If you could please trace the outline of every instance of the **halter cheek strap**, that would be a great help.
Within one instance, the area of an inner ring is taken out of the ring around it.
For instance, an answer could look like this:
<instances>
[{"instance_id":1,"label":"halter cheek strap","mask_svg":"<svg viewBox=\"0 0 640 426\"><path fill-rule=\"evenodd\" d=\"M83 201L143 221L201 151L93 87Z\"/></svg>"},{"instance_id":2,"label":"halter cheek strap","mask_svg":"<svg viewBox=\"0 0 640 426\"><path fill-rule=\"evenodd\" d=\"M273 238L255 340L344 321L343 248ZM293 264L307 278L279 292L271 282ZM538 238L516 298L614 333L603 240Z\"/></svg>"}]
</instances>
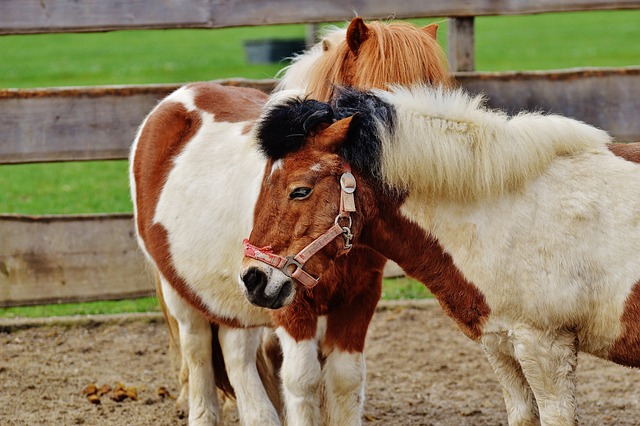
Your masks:
<instances>
[{"instance_id":1,"label":"halter cheek strap","mask_svg":"<svg viewBox=\"0 0 640 426\"><path fill-rule=\"evenodd\" d=\"M356 180L350 171L350 167L345 163L345 170L340 179L341 190L340 211L335 220L334 225L295 255L285 257L275 254L270 246L259 248L249 243L248 239L243 239L244 249L244 256L252 258L267 264L281 271L287 276L295 279L308 288L312 288L317 284L319 279L312 276L302 269L304 264L314 255L341 234L345 241L343 252L347 252L351 249L353 236L350 229L352 222L350 213L356 211L355 206L354 194L356 187ZM343 220L349 224L345 226L340 225Z\"/></svg>"}]
</instances>

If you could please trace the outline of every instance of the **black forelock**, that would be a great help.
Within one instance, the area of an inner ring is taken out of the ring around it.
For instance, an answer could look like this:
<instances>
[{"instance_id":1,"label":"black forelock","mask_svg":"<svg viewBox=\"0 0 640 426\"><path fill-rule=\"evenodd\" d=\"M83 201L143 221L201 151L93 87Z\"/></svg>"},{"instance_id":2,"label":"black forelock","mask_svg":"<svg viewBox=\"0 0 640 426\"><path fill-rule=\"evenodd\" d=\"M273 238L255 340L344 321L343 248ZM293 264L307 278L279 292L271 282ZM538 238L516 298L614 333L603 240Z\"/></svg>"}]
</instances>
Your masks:
<instances>
[{"instance_id":1,"label":"black forelock","mask_svg":"<svg viewBox=\"0 0 640 426\"><path fill-rule=\"evenodd\" d=\"M368 91L362 91L352 88L341 88L336 93L332 101L337 120L351 116L355 116L350 127L346 142L342 145L341 156L356 169L376 178L380 178L380 162L382 151L381 135L379 135L379 125L385 126L388 130L393 132L395 112L394 107Z\"/></svg>"},{"instance_id":2,"label":"black forelock","mask_svg":"<svg viewBox=\"0 0 640 426\"><path fill-rule=\"evenodd\" d=\"M256 133L260 149L263 153L273 160L282 158L289 153L296 151L303 147L310 132L318 125L324 123L331 124L335 119L335 115L331 106L319 101L300 98L292 98L283 103L269 108L257 123Z\"/></svg>"}]
</instances>

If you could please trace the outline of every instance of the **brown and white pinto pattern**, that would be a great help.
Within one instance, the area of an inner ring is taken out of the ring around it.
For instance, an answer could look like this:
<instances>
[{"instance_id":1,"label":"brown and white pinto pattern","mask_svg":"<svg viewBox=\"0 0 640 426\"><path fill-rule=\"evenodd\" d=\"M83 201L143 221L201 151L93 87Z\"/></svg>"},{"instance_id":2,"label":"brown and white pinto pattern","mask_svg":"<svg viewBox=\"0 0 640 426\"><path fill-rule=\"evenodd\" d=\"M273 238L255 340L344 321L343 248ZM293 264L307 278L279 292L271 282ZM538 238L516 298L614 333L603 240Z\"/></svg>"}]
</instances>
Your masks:
<instances>
[{"instance_id":1,"label":"brown and white pinto pattern","mask_svg":"<svg viewBox=\"0 0 640 426\"><path fill-rule=\"evenodd\" d=\"M212 345L219 341L227 373L236 396L242 424L280 424L278 412L261 382L255 362L265 326L275 326L283 348L282 382L288 424L314 425L319 422L319 388L325 387L326 420L333 424L357 424L361 422L364 382L364 336L379 297L384 257L365 248L354 249L350 265L341 262L324 272L317 292L297 292L295 307L271 313L262 307L277 308L287 301L257 285L251 289L255 306L247 302L237 274L242 258L242 240L249 232L266 162L247 134L267 98L260 91L201 83L184 86L163 100L144 120L131 151L130 181L139 244L159 277L161 292L170 318L176 319L183 361L181 401L188 399L190 424L217 424L221 417L213 382ZM347 29L330 32L319 44L293 62L283 76L280 89L300 88L315 93L323 86L347 84L365 88L382 87L397 81L448 84L450 78L435 39L435 26L421 28L406 24L365 23L356 17ZM363 79L356 70L373 62L387 71ZM349 73L317 74L318 70L350 69ZM389 45L399 39L412 40L418 45ZM322 370L317 356L320 348L327 357ZM387 61L384 52L392 52L393 62ZM369 55L370 46L375 46L376 56ZM360 293L344 290L353 285ZM322 347L318 347L318 336L323 336ZM346 319L354 323L345 328Z\"/></svg>"},{"instance_id":2,"label":"brown and white pinto pattern","mask_svg":"<svg viewBox=\"0 0 640 426\"><path fill-rule=\"evenodd\" d=\"M339 177L345 161L350 162L357 180L356 201L358 214L353 214L354 243L370 248L392 259L428 287L465 334L482 345L503 389L510 425L568 425L576 423L575 374L578 350L628 366L640 367L640 166L612 154L609 148L631 160L638 151L633 145L609 145L610 137L601 130L564 117L525 113L512 118L484 108L480 99L468 97L464 92L417 87L386 92L342 91L333 102L333 108L296 97L279 99L264 115L256 135L263 150L271 156L267 169L275 162L280 163L260 192L250 243L257 245L272 245L275 253L284 256L298 251L334 222L340 195ZM319 110L324 120L292 129L287 152L281 151L278 142L287 132L264 132L295 117L303 104ZM304 267L311 274L317 274L336 262L343 242L338 238ZM245 257L243 272L250 268L269 269ZM303 192L311 194L302 200L291 195Z\"/></svg>"}]
</instances>

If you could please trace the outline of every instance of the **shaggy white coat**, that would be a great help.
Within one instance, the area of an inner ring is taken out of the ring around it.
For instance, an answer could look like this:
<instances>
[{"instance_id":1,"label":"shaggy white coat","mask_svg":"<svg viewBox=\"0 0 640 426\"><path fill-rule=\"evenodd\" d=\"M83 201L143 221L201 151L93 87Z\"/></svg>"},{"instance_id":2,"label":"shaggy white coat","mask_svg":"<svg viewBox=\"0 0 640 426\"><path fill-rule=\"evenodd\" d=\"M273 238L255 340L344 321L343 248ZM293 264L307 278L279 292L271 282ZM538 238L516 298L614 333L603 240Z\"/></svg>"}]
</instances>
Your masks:
<instances>
[{"instance_id":1,"label":"shaggy white coat","mask_svg":"<svg viewBox=\"0 0 640 426\"><path fill-rule=\"evenodd\" d=\"M622 330L620 320L627 298L640 276L640 166L612 155L605 145L611 141L607 133L570 118L525 113L510 119L503 114L482 108L480 98L471 98L462 91L448 92L421 87L376 93L396 108L395 133L379 128L383 136L382 171L385 182L409 193L402 212L436 238L452 257L456 266L482 293L492 311L481 341L504 389L510 424L537 422L532 393L537 400L541 423L551 425L573 424L576 418L574 369L578 349L603 358Z\"/></svg>"}]
</instances>

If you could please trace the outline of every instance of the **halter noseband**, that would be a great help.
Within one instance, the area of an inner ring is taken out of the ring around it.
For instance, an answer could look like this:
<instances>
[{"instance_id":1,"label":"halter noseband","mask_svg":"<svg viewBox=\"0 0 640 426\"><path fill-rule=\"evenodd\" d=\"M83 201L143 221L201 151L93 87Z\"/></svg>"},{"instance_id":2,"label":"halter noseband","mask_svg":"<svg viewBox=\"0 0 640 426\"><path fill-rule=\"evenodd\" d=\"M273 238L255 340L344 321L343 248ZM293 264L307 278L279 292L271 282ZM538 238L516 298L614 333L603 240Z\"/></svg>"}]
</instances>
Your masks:
<instances>
[{"instance_id":1,"label":"halter noseband","mask_svg":"<svg viewBox=\"0 0 640 426\"><path fill-rule=\"evenodd\" d=\"M302 269L304 264L315 254L340 235L343 235L345 241L343 250L344 254L351 249L353 236L350 229L352 224L351 213L356 211L355 206L354 194L356 187L356 181L350 170L349 165L345 164L343 173L340 178L341 191L340 206L340 211L331 227L294 256L290 255L285 257L273 253L271 246L259 248L249 243L248 239L244 239L244 256L252 258L267 264L283 272L286 276L294 278L308 288L312 288L317 284L319 279L312 276ZM348 226L339 225L342 220L347 220ZM293 265L293 272L289 271Z\"/></svg>"}]
</instances>

